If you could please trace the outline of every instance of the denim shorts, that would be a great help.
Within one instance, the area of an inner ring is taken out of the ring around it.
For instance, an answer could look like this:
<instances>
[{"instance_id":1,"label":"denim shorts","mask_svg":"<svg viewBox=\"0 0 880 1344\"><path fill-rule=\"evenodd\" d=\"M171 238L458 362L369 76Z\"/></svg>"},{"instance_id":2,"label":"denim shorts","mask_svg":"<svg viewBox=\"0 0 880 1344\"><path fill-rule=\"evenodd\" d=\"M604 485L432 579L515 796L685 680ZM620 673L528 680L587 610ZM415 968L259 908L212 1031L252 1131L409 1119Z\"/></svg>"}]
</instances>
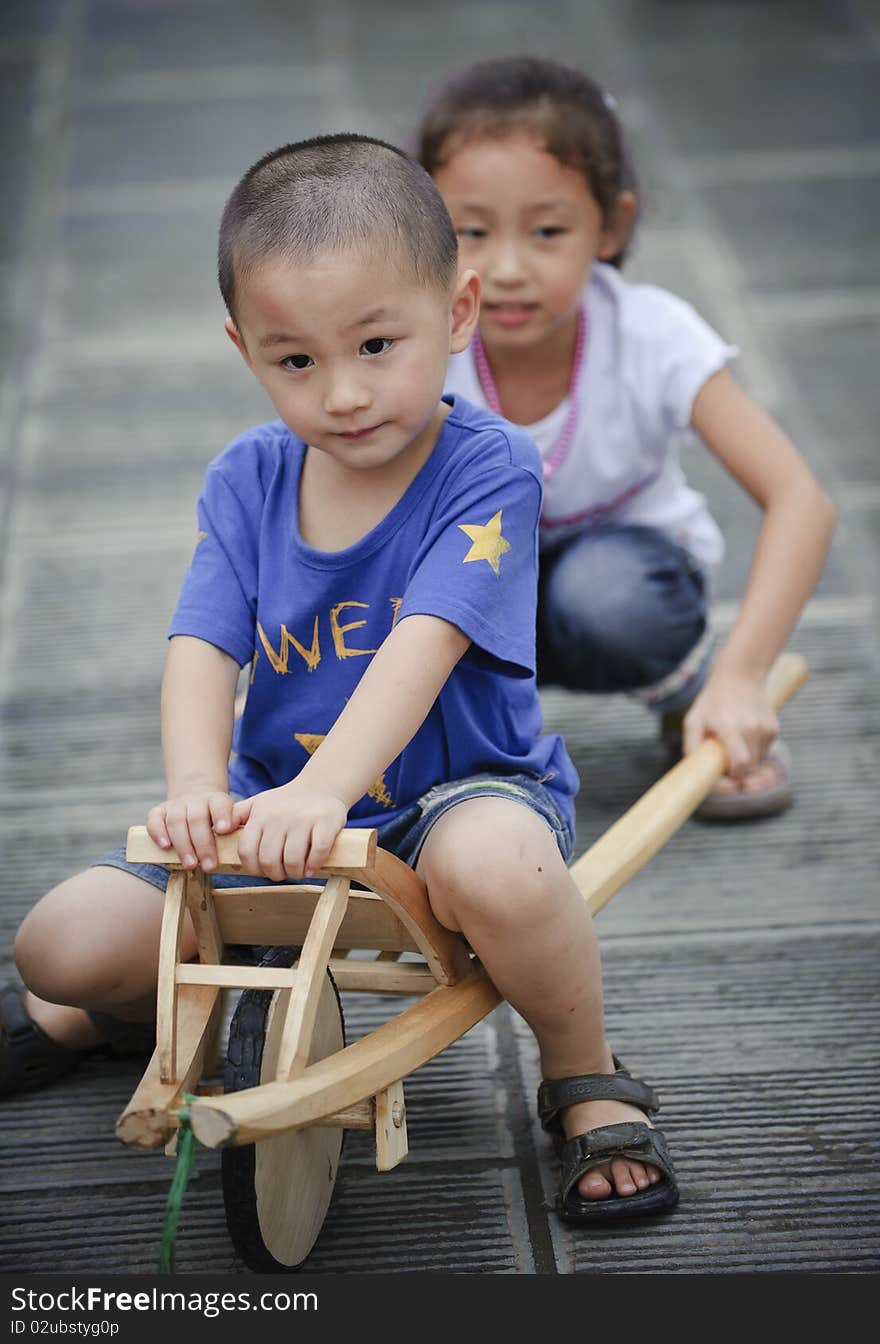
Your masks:
<instances>
[{"instance_id":1,"label":"denim shorts","mask_svg":"<svg viewBox=\"0 0 880 1344\"><path fill-rule=\"evenodd\" d=\"M532 776L520 773L502 777L486 773L434 786L392 820L378 827L378 845L414 867L429 832L442 815L458 804L474 798L497 797L505 798L527 807L539 816L552 832L565 862L569 862L574 846L573 830L551 791ZM126 861L124 845L95 860L90 866L107 866L120 869L140 878L164 892L171 871L164 866L150 863L134 863ZM211 878L216 888L247 887L262 885L290 885L291 881L279 884L267 878L240 873L216 873Z\"/></svg>"}]
</instances>

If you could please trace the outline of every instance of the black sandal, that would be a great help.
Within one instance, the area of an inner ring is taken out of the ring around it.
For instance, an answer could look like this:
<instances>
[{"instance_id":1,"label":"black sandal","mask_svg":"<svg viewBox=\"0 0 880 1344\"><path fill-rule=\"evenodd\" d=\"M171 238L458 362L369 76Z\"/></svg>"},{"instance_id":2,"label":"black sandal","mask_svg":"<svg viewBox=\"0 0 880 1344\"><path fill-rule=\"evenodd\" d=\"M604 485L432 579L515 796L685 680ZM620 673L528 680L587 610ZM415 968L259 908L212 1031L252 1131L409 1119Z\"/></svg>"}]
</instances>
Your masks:
<instances>
[{"instance_id":1,"label":"black sandal","mask_svg":"<svg viewBox=\"0 0 880 1344\"><path fill-rule=\"evenodd\" d=\"M556 1199L556 1212L565 1221L577 1224L635 1218L671 1210L678 1203L679 1193L672 1164L662 1132L643 1123L633 1122L598 1127L567 1140L559 1116L560 1110L573 1104L596 1100L615 1100L634 1105L649 1115L659 1109L659 1102L653 1088L633 1077L614 1056L615 1074L592 1074L542 1081L538 1094L538 1113L542 1126L551 1136L560 1164L560 1181ZM661 1181L632 1195L612 1194L603 1199L585 1200L578 1194L577 1183L584 1174L615 1157L624 1157L656 1167L661 1172Z\"/></svg>"},{"instance_id":2,"label":"black sandal","mask_svg":"<svg viewBox=\"0 0 880 1344\"><path fill-rule=\"evenodd\" d=\"M152 1053L155 1043L155 1024L128 1024L108 1014L96 1013L88 1014L106 1039L101 1043L85 1048L70 1048L51 1039L31 1018L24 1005L24 989L22 985L11 982L0 988L0 1097L45 1086L75 1070L86 1057L100 1052L121 1058Z\"/></svg>"}]
</instances>

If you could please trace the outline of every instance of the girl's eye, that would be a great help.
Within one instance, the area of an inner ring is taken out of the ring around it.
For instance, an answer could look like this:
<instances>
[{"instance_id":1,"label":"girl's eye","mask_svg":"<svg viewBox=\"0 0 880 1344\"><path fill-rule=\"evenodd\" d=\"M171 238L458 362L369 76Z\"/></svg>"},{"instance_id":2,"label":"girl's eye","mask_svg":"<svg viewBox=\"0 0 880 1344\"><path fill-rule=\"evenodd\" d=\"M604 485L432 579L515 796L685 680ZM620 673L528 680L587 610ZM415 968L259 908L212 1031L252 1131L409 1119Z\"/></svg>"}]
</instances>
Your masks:
<instances>
[{"instance_id":1,"label":"girl's eye","mask_svg":"<svg viewBox=\"0 0 880 1344\"><path fill-rule=\"evenodd\" d=\"M302 371L308 367L313 363L311 357L305 354L294 354L286 357L280 361L283 368L290 370Z\"/></svg>"},{"instance_id":2,"label":"girl's eye","mask_svg":"<svg viewBox=\"0 0 880 1344\"><path fill-rule=\"evenodd\" d=\"M361 352L371 356L380 355L390 348L393 343L391 339L375 337L369 339L362 344L360 348Z\"/></svg>"},{"instance_id":3,"label":"girl's eye","mask_svg":"<svg viewBox=\"0 0 880 1344\"><path fill-rule=\"evenodd\" d=\"M483 239L487 236L487 229L475 226L473 227L462 227L457 230L458 237L471 241Z\"/></svg>"}]
</instances>

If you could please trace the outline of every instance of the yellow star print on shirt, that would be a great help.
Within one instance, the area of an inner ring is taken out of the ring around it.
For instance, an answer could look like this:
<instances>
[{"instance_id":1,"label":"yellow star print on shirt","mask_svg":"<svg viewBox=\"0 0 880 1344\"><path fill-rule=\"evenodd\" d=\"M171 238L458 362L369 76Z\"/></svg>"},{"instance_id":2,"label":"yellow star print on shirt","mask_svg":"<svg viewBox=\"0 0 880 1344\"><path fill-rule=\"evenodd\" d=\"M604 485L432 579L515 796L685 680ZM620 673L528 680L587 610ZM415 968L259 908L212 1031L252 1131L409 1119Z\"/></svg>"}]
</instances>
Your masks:
<instances>
[{"instance_id":1,"label":"yellow star print on shirt","mask_svg":"<svg viewBox=\"0 0 880 1344\"><path fill-rule=\"evenodd\" d=\"M463 558L463 563L481 560L487 561L497 576L500 576L500 560L502 555L511 549L511 544L502 536L502 510L500 510L484 525L457 525L471 540L472 544L468 554Z\"/></svg>"}]
</instances>

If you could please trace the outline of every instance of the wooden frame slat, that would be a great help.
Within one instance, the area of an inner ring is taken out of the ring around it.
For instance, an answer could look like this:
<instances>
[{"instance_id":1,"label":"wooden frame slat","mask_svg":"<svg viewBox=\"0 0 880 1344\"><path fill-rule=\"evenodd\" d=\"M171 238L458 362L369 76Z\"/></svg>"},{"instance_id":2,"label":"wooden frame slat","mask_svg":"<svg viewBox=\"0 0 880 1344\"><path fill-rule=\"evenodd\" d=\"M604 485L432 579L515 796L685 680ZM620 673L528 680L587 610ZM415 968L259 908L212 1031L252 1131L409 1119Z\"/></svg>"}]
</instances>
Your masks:
<instances>
[{"instance_id":1,"label":"wooden frame slat","mask_svg":"<svg viewBox=\"0 0 880 1344\"><path fill-rule=\"evenodd\" d=\"M420 962L380 962L340 957L330 957L329 966L339 990L409 995L425 994L436 988L436 980L425 964ZM275 968L240 965L224 965L216 966L199 963L181 963L177 965L175 978L178 985L210 985L225 989L290 990L296 984L297 968Z\"/></svg>"},{"instance_id":2,"label":"wooden frame slat","mask_svg":"<svg viewBox=\"0 0 880 1344\"><path fill-rule=\"evenodd\" d=\"M200 869L186 872L186 906L194 927L200 962L216 964L222 962L225 949L215 910L213 888L209 877Z\"/></svg>"},{"instance_id":3,"label":"wooden frame slat","mask_svg":"<svg viewBox=\"0 0 880 1344\"><path fill-rule=\"evenodd\" d=\"M228 944L301 945L305 938L314 910L323 888L315 885L284 885L241 888L217 888L214 892L214 904L222 934ZM400 951L420 951L417 941L382 897L372 892L352 890L344 919L336 936L335 947Z\"/></svg>"},{"instance_id":4,"label":"wooden frame slat","mask_svg":"<svg viewBox=\"0 0 880 1344\"><path fill-rule=\"evenodd\" d=\"M161 929L157 989L157 1052L161 1083L169 1084L175 1082L177 1065L178 991L176 979L176 969L179 962L184 913L186 905L187 874L177 871L170 876L166 892Z\"/></svg>"},{"instance_id":5,"label":"wooden frame slat","mask_svg":"<svg viewBox=\"0 0 880 1344\"><path fill-rule=\"evenodd\" d=\"M226 989L257 989L262 990L291 989L295 981L295 969L234 965L210 965L199 963L180 963L176 970L177 985L210 985Z\"/></svg>"},{"instance_id":6,"label":"wooden frame slat","mask_svg":"<svg viewBox=\"0 0 880 1344\"><path fill-rule=\"evenodd\" d=\"M289 1079L299 1076L307 1065L319 999L326 983L326 972L337 932L345 913L349 898L350 884L348 877L334 876L329 878L317 906L297 964L296 975L286 1012L276 1074L276 1079Z\"/></svg>"},{"instance_id":7,"label":"wooden frame slat","mask_svg":"<svg viewBox=\"0 0 880 1344\"><path fill-rule=\"evenodd\" d=\"M394 994L417 995L431 992L436 986L436 978L424 963L404 963L400 962L382 963L351 958L334 958L330 959L330 970L340 991L355 991Z\"/></svg>"}]
</instances>

